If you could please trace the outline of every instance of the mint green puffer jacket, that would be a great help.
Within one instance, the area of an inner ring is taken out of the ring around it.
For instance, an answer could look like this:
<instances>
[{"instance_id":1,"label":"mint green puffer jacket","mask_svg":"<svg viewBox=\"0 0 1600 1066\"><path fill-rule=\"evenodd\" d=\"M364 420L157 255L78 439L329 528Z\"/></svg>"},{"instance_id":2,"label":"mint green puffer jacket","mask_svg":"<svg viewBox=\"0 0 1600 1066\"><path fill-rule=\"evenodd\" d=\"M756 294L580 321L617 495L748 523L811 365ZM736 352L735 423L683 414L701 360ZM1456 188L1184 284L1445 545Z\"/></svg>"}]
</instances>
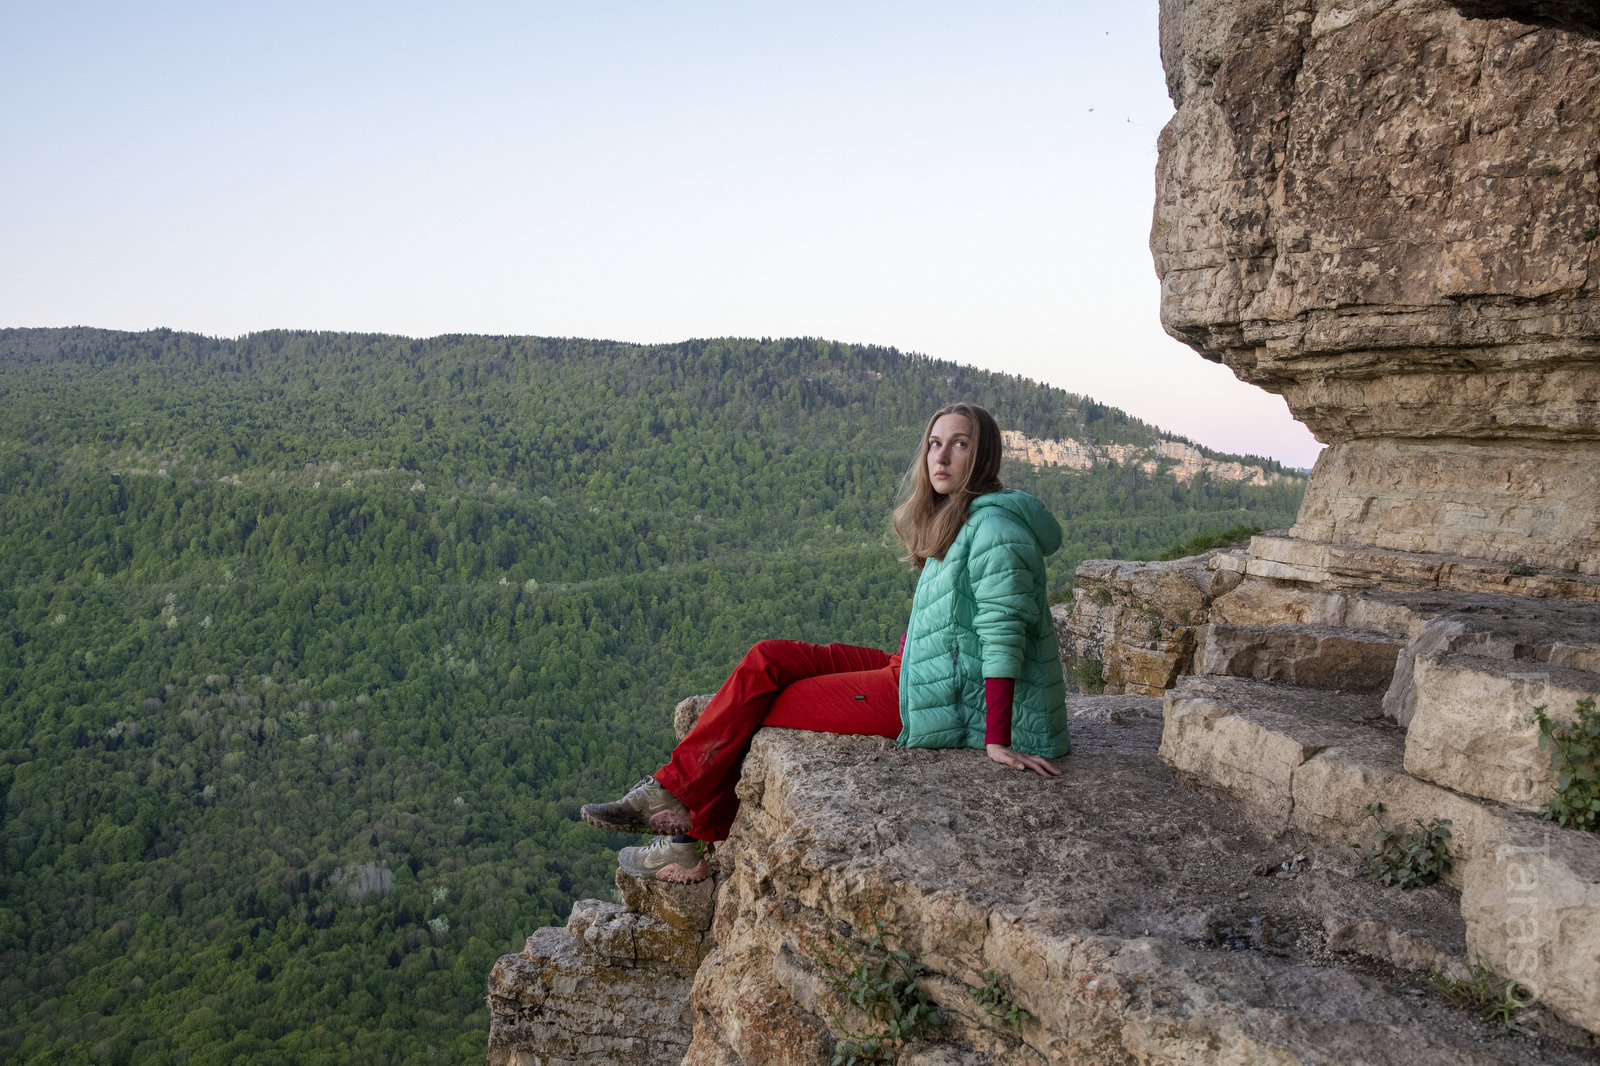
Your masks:
<instances>
[{"instance_id":1,"label":"mint green puffer jacket","mask_svg":"<svg viewBox=\"0 0 1600 1066\"><path fill-rule=\"evenodd\" d=\"M901 744L910 747L984 747L986 716L984 678L1016 678L1011 747L1020 752L1051 758L1070 752L1064 683L1056 636L1048 605L1044 558L1062 545L1061 526L1038 499L1016 490L981 495L971 503L968 518L943 560L927 560L915 592L900 674Z\"/></svg>"}]
</instances>

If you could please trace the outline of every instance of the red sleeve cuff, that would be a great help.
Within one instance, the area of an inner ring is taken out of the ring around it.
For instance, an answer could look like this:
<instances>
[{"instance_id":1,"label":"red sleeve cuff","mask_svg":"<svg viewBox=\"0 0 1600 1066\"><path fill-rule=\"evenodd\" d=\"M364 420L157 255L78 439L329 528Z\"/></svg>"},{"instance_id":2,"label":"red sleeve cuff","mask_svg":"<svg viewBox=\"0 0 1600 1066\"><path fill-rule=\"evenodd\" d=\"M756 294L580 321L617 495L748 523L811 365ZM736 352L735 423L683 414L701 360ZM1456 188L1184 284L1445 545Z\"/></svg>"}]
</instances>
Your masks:
<instances>
[{"instance_id":1,"label":"red sleeve cuff","mask_svg":"<svg viewBox=\"0 0 1600 1066\"><path fill-rule=\"evenodd\" d=\"M1011 730L1015 685L1015 678L985 678L986 724L985 743L1009 747L1011 743Z\"/></svg>"}]
</instances>

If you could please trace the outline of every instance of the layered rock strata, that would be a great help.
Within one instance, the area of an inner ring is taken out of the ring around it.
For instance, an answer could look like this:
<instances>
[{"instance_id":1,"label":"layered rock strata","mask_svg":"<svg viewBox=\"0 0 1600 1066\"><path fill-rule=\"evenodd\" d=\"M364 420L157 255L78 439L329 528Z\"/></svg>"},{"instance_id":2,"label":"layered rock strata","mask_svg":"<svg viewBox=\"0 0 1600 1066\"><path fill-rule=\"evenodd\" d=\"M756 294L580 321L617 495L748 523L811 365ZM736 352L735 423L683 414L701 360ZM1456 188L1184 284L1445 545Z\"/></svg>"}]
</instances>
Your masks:
<instances>
[{"instance_id":1,"label":"layered rock strata","mask_svg":"<svg viewBox=\"0 0 1600 1066\"><path fill-rule=\"evenodd\" d=\"M825 969L849 952L861 959L874 918L886 921L891 943L928 967L918 981L943 1013L946 1023L902 1050L900 1063L1405 1063L1576 1062L1582 1056L1520 1036L1501 1037L1421 990L1420 975L1432 967L1460 973L1465 930L1450 890L1385 893L1349 876L1347 861L1320 864L1256 831L1229 805L1186 790L1155 756L1161 730L1157 701L1135 697L1080 697L1073 699L1075 754L1062 762L1067 776L1052 782L1006 770L969 751L906 751L881 740L764 729L755 739L740 786L744 805L725 854L734 858L731 876L718 892L715 947L694 980L695 1032L687 1064L830 1063L843 1036L872 1027L831 988ZM1016 1029L986 1017L971 995L988 973L997 974L1027 1016ZM1373 957L1358 964L1331 946Z\"/></svg>"},{"instance_id":2,"label":"layered rock strata","mask_svg":"<svg viewBox=\"0 0 1600 1066\"><path fill-rule=\"evenodd\" d=\"M1507 19L1471 19L1443 0L1334 4L1315 0L1163 0L1160 45L1177 113L1161 135L1152 249L1162 284L1162 314L1167 330L1245 379L1279 394L1327 447L1312 474L1294 537L1324 545L1431 553L1586 575L1600 570L1600 40ZM1573 24L1569 5L1475 4L1467 8Z\"/></svg>"},{"instance_id":3,"label":"layered rock strata","mask_svg":"<svg viewBox=\"0 0 1600 1066\"><path fill-rule=\"evenodd\" d=\"M1209 620L1213 600L1238 586L1244 575L1217 566L1216 559L1224 553L1219 551L1170 562L1087 561L1078 568L1073 604L1053 608L1069 683L1075 682L1086 691L1159 696L1180 676L1191 671L1198 634Z\"/></svg>"},{"instance_id":4,"label":"layered rock strata","mask_svg":"<svg viewBox=\"0 0 1600 1066\"><path fill-rule=\"evenodd\" d=\"M1578 1031L1600 1032L1600 837L1559 828L1514 805L1470 797L1412 772L1412 740L1383 716L1375 696L1323 693L1234 678L1188 677L1166 695L1161 757L1184 778L1240 799L1249 818L1263 831L1313 852L1337 853L1368 842L1378 826L1401 830L1442 820L1448 822L1452 866L1445 880L1459 889L1468 949L1475 961L1521 983L1525 995ZM1516 744L1526 750L1526 730Z\"/></svg>"},{"instance_id":5,"label":"layered rock strata","mask_svg":"<svg viewBox=\"0 0 1600 1066\"><path fill-rule=\"evenodd\" d=\"M712 883L669 896L618 871L617 880L624 904L587 900L575 903L565 928L548 927L533 932L521 953L500 958L489 976L487 1000L491 1016L488 1062L491 1066L597 1066L602 1063L635 1066L676 1066L687 1050L693 1028L689 1000L692 978L711 946Z\"/></svg>"}]
</instances>

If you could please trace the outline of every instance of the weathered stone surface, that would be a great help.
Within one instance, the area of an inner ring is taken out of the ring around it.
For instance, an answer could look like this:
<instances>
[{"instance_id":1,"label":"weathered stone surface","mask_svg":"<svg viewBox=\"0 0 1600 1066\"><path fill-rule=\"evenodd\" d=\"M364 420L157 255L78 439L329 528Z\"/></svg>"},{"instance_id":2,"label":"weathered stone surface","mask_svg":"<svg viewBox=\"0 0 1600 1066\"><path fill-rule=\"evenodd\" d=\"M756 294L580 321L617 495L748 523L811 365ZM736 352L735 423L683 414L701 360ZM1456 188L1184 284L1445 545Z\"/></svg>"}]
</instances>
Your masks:
<instances>
[{"instance_id":1,"label":"weathered stone surface","mask_svg":"<svg viewBox=\"0 0 1600 1066\"><path fill-rule=\"evenodd\" d=\"M493 1066L567 1066L617 1063L663 1066L680 1062L692 1035L688 1002L693 975L711 946L706 923L697 928L680 917L694 908L661 893L641 898L632 879L618 873L619 886L655 910L680 918L676 923L614 903L591 900L575 902L565 929L550 927L535 931L520 954L501 957L490 974L488 991L491 1025L488 1062ZM697 899L709 892L691 894Z\"/></svg>"},{"instance_id":2,"label":"weathered stone surface","mask_svg":"<svg viewBox=\"0 0 1600 1066\"><path fill-rule=\"evenodd\" d=\"M1441 659L1422 657L1415 663L1415 710L1407 729L1404 765L1408 773L1454 790L1516 806L1538 807L1554 797L1557 775L1550 767L1549 752L1539 749L1539 728L1530 718L1535 708L1544 707L1552 721L1573 721L1578 700L1600 698L1600 674L1541 663L1454 653Z\"/></svg>"},{"instance_id":3,"label":"weathered stone surface","mask_svg":"<svg viewBox=\"0 0 1600 1066\"><path fill-rule=\"evenodd\" d=\"M970 751L903 751L883 741L774 730L757 734L740 784L743 807L729 843L736 860L717 919L718 947L701 968L695 986L696 1029L689 1064L829 1063L842 1012L818 969L846 943L859 953L873 912L886 921L894 942L929 966L922 984L950 1020L934 1043L910 1046L905 1062L1216 1063L1430 1063L1574 1061L1563 1052L1511 1039L1479 1044L1485 1033L1429 996L1397 995L1382 982L1327 964L1323 927L1334 906L1350 921L1376 921L1422 944L1428 925L1446 930L1439 958L1460 950L1460 920L1447 894L1428 890L1400 901L1329 870L1252 877L1264 851L1282 859L1282 849L1237 823L1218 802L1182 789L1156 758L1155 701L1124 696L1104 715L1090 696L1073 700L1075 751L1057 782L1005 771ZM1006 975L1015 998L1031 1015L1018 1034L983 1020L968 993L990 968Z\"/></svg>"},{"instance_id":4,"label":"weathered stone surface","mask_svg":"<svg viewBox=\"0 0 1600 1066\"><path fill-rule=\"evenodd\" d=\"M1550 666L1600 673L1600 608L1591 603L1551 601L1531 603L1521 597L1453 595L1436 597L1404 598L1393 601L1408 611L1413 636L1397 660L1393 681L1384 699L1385 713L1402 725L1410 725L1417 701L1416 673L1419 661L1437 661L1456 653L1523 663L1523 671L1535 674Z\"/></svg>"},{"instance_id":5,"label":"weathered stone surface","mask_svg":"<svg viewBox=\"0 0 1600 1066\"><path fill-rule=\"evenodd\" d=\"M679 885L633 877L619 868L614 879L627 910L649 915L666 924L682 930L699 933L711 929L714 911L715 887L710 879L695 884Z\"/></svg>"},{"instance_id":6,"label":"weathered stone surface","mask_svg":"<svg viewBox=\"0 0 1600 1066\"><path fill-rule=\"evenodd\" d=\"M1402 644L1394 638L1368 631L1321 625L1234 626L1214 622L1203 629L1196 664L1198 674L1232 676L1283 682L1309 688L1358 692L1383 692L1389 688Z\"/></svg>"},{"instance_id":7,"label":"weathered stone surface","mask_svg":"<svg viewBox=\"0 0 1600 1066\"><path fill-rule=\"evenodd\" d=\"M1416 611L1408 604L1384 595L1334 590L1319 586L1252 577L1247 577L1235 590L1215 601L1211 611L1211 622L1240 626L1327 625L1380 633L1392 638L1409 639L1421 626L1415 625Z\"/></svg>"},{"instance_id":8,"label":"weathered stone surface","mask_svg":"<svg viewBox=\"0 0 1600 1066\"><path fill-rule=\"evenodd\" d=\"M1309 759L1327 748L1349 743L1362 732L1361 719L1379 716L1380 706L1372 696L1294 689L1229 677L1187 677L1166 695L1164 706L1165 723L1159 756L1181 775L1243 799L1249 816L1271 832L1289 826L1293 809L1293 773Z\"/></svg>"},{"instance_id":9,"label":"weathered stone surface","mask_svg":"<svg viewBox=\"0 0 1600 1066\"><path fill-rule=\"evenodd\" d=\"M1319 456L1293 533L1306 541L1474 557L1513 566L1521 564L1591 575L1600 574L1600 447L1578 447L1560 441L1501 441L1464 445L1457 441L1359 441L1334 443Z\"/></svg>"},{"instance_id":10,"label":"weathered stone surface","mask_svg":"<svg viewBox=\"0 0 1600 1066\"><path fill-rule=\"evenodd\" d=\"M678 740L683 740L714 697L714 694L704 694L689 697L679 702L674 708L674 728Z\"/></svg>"},{"instance_id":11,"label":"weathered stone surface","mask_svg":"<svg viewBox=\"0 0 1600 1066\"><path fill-rule=\"evenodd\" d=\"M1402 765L1404 734L1356 698L1231 679L1187 678L1166 697L1162 755L1189 778L1243 800L1250 817L1266 831L1300 833L1307 844L1325 847L1323 861L1336 863L1349 844L1366 842L1375 827L1372 809L1393 829L1436 818L1450 820L1452 869L1445 882L1460 889L1469 953L1501 974L1523 980L1560 1019L1593 1033L1600 1032L1600 935L1600 837L1558 828L1527 813L1464 796L1406 773ZM1536 854L1512 849L1537 846L1537 891L1507 872L1508 857ZM1305 758L1284 772L1299 751Z\"/></svg>"},{"instance_id":12,"label":"weathered stone surface","mask_svg":"<svg viewBox=\"0 0 1600 1066\"><path fill-rule=\"evenodd\" d=\"M1308 584L1320 590L1429 591L1487 594L1508 593L1537 599L1600 600L1600 580L1581 574L1537 570L1530 565L1520 566L1428 551L1341 545L1274 534L1262 534L1252 538L1246 563L1247 578L1259 578Z\"/></svg>"},{"instance_id":13,"label":"weathered stone surface","mask_svg":"<svg viewBox=\"0 0 1600 1066\"><path fill-rule=\"evenodd\" d=\"M1594 575L1600 544L1600 253L1596 158L1600 150L1600 41L1509 21L1467 19L1442 0L1333 5L1292 0L1164 0L1161 48L1177 113L1162 135L1152 242L1167 330L1243 378L1285 396L1292 411L1330 446L1318 461L1294 536L1327 543L1431 552Z\"/></svg>"},{"instance_id":14,"label":"weathered stone surface","mask_svg":"<svg viewBox=\"0 0 1600 1066\"><path fill-rule=\"evenodd\" d=\"M1514 978L1564 1020L1591 1033L1600 1032L1600 878L1600 851L1592 834L1558 831L1524 814L1499 819L1482 844L1482 852L1463 867L1462 907L1470 946L1495 971Z\"/></svg>"},{"instance_id":15,"label":"weathered stone surface","mask_svg":"<svg viewBox=\"0 0 1600 1066\"><path fill-rule=\"evenodd\" d=\"M1106 694L1160 695L1175 678L1190 671L1199 627L1205 624L1212 599L1237 586L1244 575L1215 566L1212 559L1221 552L1212 552L1171 562L1129 562L1095 559L1080 565L1068 627L1072 636L1063 643L1063 664L1086 660L1100 664Z\"/></svg>"},{"instance_id":16,"label":"weathered stone surface","mask_svg":"<svg viewBox=\"0 0 1600 1066\"><path fill-rule=\"evenodd\" d=\"M636 919L616 905L586 901L573 907L581 937L570 929L544 928L531 935L523 952L499 958L489 977L487 1000L491 1015L488 1066L597 1066L667 1066L681 1061L691 1034L688 998L693 968L633 957Z\"/></svg>"}]
</instances>

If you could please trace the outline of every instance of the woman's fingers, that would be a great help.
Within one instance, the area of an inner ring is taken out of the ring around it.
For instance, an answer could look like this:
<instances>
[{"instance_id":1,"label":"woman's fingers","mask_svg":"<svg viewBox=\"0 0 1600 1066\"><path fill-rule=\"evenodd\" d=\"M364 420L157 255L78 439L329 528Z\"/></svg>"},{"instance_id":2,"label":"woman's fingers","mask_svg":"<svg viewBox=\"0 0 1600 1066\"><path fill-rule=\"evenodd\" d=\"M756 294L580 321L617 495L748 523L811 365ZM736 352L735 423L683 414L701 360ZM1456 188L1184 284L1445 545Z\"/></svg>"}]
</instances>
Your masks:
<instances>
[{"instance_id":1,"label":"woman's fingers","mask_svg":"<svg viewBox=\"0 0 1600 1066\"><path fill-rule=\"evenodd\" d=\"M1046 777L1061 776L1061 771L1043 758L1024 754L1016 753L1018 768L1029 769Z\"/></svg>"},{"instance_id":2,"label":"woman's fingers","mask_svg":"<svg viewBox=\"0 0 1600 1066\"><path fill-rule=\"evenodd\" d=\"M986 745L988 755L992 760L1019 770L1030 770L1046 777L1054 777L1061 776L1061 771L1045 759L1012 750L997 744Z\"/></svg>"}]
</instances>

